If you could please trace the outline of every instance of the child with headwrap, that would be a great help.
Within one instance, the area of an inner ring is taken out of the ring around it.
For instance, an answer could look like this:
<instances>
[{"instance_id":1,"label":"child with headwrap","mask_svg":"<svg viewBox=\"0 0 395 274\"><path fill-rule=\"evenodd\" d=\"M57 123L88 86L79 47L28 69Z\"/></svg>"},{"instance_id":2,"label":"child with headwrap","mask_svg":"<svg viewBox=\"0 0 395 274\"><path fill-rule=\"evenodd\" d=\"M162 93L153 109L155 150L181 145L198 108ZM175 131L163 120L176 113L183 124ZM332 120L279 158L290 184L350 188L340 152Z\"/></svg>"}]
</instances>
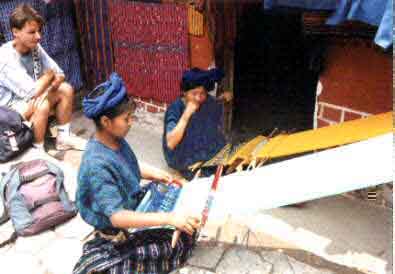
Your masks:
<instances>
[{"instance_id":1,"label":"child with headwrap","mask_svg":"<svg viewBox=\"0 0 395 274\"><path fill-rule=\"evenodd\" d=\"M96 125L96 131L94 135L89 141L83 156L78 176L78 187L76 197L76 204L83 220L95 228L96 237L85 244L83 250L83 254L73 271L74 274L97 273L168 273L181 264L189 257L194 241L191 236L199 225L199 220L190 216L182 216L171 213L143 213L135 211L144 193L139 182L143 178L167 184L172 182L171 176L166 172L144 165L140 165L130 147L124 138L130 129L135 105L132 99L128 98L125 86L121 78L116 74L112 74L107 82L100 85L83 100L83 109L86 116L94 121ZM184 232L179 239L174 249L171 248L172 230L146 230L141 234L131 236L125 231L130 228L136 228L157 226L170 225Z\"/></svg>"},{"instance_id":2,"label":"child with headwrap","mask_svg":"<svg viewBox=\"0 0 395 274\"><path fill-rule=\"evenodd\" d=\"M183 95L170 105L165 115L163 141L162 142L165 158L169 166L179 171L185 178L190 179L194 176L189 167L200 162L206 162L216 155L225 145L225 140L222 129L223 105L207 93L214 88L215 84L221 81L224 76L223 71L216 68L209 70L203 70L196 68L184 72L181 82L181 88ZM215 167L201 169L202 175L206 176L210 175L215 171ZM224 97L230 99L227 93Z\"/></svg>"}]
</instances>

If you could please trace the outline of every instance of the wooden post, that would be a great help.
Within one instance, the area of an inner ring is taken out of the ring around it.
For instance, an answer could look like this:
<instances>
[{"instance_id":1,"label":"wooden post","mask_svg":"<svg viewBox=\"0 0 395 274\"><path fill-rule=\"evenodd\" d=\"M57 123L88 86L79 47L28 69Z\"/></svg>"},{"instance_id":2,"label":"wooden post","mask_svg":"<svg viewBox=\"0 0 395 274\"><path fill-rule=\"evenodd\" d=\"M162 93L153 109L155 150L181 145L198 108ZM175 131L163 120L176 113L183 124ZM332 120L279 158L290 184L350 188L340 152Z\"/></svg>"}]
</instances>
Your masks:
<instances>
[{"instance_id":1,"label":"wooden post","mask_svg":"<svg viewBox=\"0 0 395 274\"><path fill-rule=\"evenodd\" d=\"M234 47L236 38L237 28L237 11L236 13L237 4L233 1L224 1L223 6L224 4L223 12L224 10L223 23L226 28L223 28L224 32L223 39L224 37L223 46L224 44L223 55L224 59L223 61L225 74L226 76L224 89L233 93L234 93L234 60L235 56L234 51ZM232 128L233 110L233 101L225 104L224 117L224 125L225 135L229 136Z\"/></svg>"},{"instance_id":2,"label":"wooden post","mask_svg":"<svg viewBox=\"0 0 395 274\"><path fill-rule=\"evenodd\" d=\"M224 86L225 90L229 91L233 93L234 91L234 50L232 49L225 49L224 55L225 59L225 73L226 77ZM234 105L232 100L231 102L225 103L224 108L224 132L227 137L230 133L232 128L233 110Z\"/></svg>"}]
</instances>

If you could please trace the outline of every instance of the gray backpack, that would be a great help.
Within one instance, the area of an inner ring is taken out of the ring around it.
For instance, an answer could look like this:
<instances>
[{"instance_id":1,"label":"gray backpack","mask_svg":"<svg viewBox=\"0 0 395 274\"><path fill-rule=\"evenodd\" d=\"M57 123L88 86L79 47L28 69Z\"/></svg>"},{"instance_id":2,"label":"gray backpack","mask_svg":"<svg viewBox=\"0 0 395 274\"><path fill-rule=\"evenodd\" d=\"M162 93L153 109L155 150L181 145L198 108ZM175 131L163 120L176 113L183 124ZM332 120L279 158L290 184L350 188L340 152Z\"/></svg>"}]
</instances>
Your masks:
<instances>
[{"instance_id":1,"label":"gray backpack","mask_svg":"<svg viewBox=\"0 0 395 274\"><path fill-rule=\"evenodd\" d=\"M69 199L63 183L64 178L63 171L55 165L47 161L38 159L26 162L22 162L12 167L8 173L4 176L0 182L0 224L5 222L10 218L15 230L10 239L0 244L0 247L12 242L16 240L17 236L30 236L51 228L68 220L77 214L76 206Z\"/></svg>"}]
</instances>

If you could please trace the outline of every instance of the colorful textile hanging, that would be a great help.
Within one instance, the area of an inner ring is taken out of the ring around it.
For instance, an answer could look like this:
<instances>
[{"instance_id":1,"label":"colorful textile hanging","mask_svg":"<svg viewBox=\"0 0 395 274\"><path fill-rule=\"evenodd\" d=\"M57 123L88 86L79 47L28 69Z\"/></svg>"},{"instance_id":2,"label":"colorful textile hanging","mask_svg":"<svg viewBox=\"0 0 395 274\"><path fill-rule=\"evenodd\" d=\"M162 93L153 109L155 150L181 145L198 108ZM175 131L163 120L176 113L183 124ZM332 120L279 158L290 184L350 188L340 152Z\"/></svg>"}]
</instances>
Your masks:
<instances>
[{"instance_id":1,"label":"colorful textile hanging","mask_svg":"<svg viewBox=\"0 0 395 274\"><path fill-rule=\"evenodd\" d=\"M187 9L186 5L141 3L122 0L111 0L110 4L111 24L114 52L115 70L121 75L125 82L129 93L142 98L151 99L160 102L171 103L181 94L180 85L182 74L188 67L188 40Z\"/></svg>"},{"instance_id":2,"label":"colorful textile hanging","mask_svg":"<svg viewBox=\"0 0 395 274\"><path fill-rule=\"evenodd\" d=\"M73 13L73 3L70 1L56 1L56 3L48 4L40 0L14 0L12 1L1 1L0 6L0 27L6 41L9 41L13 39L9 24L9 18L13 10L20 4L27 3L34 7L45 19L46 23L43 29L41 44L42 46L47 52L58 64L62 68L66 75L66 81L70 82L75 89L80 89L83 85L80 67L80 61L78 45L76 39L75 27Z\"/></svg>"},{"instance_id":3,"label":"colorful textile hanging","mask_svg":"<svg viewBox=\"0 0 395 274\"><path fill-rule=\"evenodd\" d=\"M109 9L108 0L74 0L75 6L78 29L80 36L81 50L83 58L83 70L86 76L89 88L93 88L100 83L105 81L113 71L114 69L111 32L110 30Z\"/></svg>"},{"instance_id":4,"label":"colorful textile hanging","mask_svg":"<svg viewBox=\"0 0 395 274\"><path fill-rule=\"evenodd\" d=\"M84 85L84 80L82 76L81 69L81 64L79 52L75 49L64 53L60 53L53 56L52 55L53 58L61 68L62 68L66 75L66 80L77 90L83 87Z\"/></svg>"},{"instance_id":5,"label":"colorful textile hanging","mask_svg":"<svg viewBox=\"0 0 395 274\"><path fill-rule=\"evenodd\" d=\"M189 34L197 36L199 36L203 35L204 31L204 17L203 13L199 12L193 5L188 5L188 24Z\"/></svg>"},{"instance_id":6,"label":"colorful textile hanging","mask_svg":"<svg viewBox=\"0 0 395 274\"><path fill-rule=\"evenodd\" d=\"M207 24L204 24L204 28L203 35L199 36L193 35L189 35L189 44L190 50L189 49L190 58L190 67L196 67L202 69L207 69L212 66L215 62L214 51L214 46L213 42L210 38Z\"/></svg>"}]
</instances>

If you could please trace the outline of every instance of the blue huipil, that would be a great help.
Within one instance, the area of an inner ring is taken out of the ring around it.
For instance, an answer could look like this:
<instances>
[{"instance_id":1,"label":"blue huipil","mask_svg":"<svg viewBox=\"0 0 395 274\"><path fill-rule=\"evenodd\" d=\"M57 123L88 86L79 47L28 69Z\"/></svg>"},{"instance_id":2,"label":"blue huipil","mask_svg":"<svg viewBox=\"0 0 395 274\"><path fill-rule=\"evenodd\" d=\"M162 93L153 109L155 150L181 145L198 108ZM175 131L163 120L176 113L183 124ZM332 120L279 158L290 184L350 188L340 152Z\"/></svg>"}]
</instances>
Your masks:
<instances>
[{"instance_id":1,"label":"blue huipil","mask_svg":"<svg viewBox=\"0 0 395 274\"><path fill-rule=\"evenodd\" d=\"M111 215L121 210L134 210L138 204L137 194L141 191L140 184L141 177L139 165L135 155L126 141L122 138L119 150L113 150L93 138L88 141L86 150L83 156L78 175L78 187L76 195L76 204L83 220L98 230L112 228L110 220Z\"/></svg>"},{"instance_id":2,"label":"blue huipil","mask_svg":"<svg viewBox=\"0 0 395 274\"><path fill-rule=\"evenodd\" d=\"M167 144L166 135L174 129L183 114L186 107L182 99L179 98L169 106L165 114L164 129L162 144L165 158L169 166L179 171L189 180L193 175L188 169L188 167L199 161L207 161L217 154L225 146L225 139L222 131L223 105L215 100L212 96L208 96L206 101L200 107L192 116L187 126L183 139L174 150L170 150ZM205 172L208 170L202 170L204 175L209 175L213 172Z\"/></svg>"},{"instance_id":3,"label":"blue huipil","mask_svg":"<svg viewBox=\"0 0 395 274\"><path fill-rule=\"evenodd\" d=\"M115 213L121 210L134 210L137 206L142 192L139 184L141 176L137 160L133 152L125 140L121 140L120 149L112 150L94 139L90 139L84 154L78 176L78 187L76 201L77 206L83 219L97 230L118 230L111 225L110 217ZM82 255L74 267L73 274L104 273L117 273L121 274L138 273L150 273L154 274L169 273L184 263L191 256L191 252L195 242L193 238L183 232L175 247L171 247L172 230L164 229L162 230L147 230L129 237L124 241L117 242L102 237L98 235L84 244Z\"/></svg>"}]
</instances>

